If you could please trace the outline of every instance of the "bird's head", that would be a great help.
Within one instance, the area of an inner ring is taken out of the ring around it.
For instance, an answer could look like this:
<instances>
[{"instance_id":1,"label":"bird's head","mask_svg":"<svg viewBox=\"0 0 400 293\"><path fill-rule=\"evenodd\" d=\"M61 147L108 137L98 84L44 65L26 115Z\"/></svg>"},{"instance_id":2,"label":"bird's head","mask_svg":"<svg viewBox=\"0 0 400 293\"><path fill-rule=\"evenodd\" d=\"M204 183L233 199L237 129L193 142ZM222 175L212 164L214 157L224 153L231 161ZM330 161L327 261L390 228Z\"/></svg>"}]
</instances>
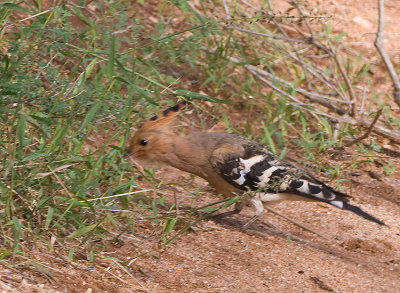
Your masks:
<instances>
[{"instance_id":1,"label":"bird's head","mask_svg":"<svg viewBox=\"0 0 400 293\"><path fill-rule=\"evenodd\" d=\"M178 104L163 111L161 115L152 117L141 126L132 137L127 148L127 152L135 159L157 161L162 160L162 157L166 155L171 147L173 147L175 139L177 135L174 131L173 123L176 117L185 105L185 101Z\"/></svg>"}]
</instances>

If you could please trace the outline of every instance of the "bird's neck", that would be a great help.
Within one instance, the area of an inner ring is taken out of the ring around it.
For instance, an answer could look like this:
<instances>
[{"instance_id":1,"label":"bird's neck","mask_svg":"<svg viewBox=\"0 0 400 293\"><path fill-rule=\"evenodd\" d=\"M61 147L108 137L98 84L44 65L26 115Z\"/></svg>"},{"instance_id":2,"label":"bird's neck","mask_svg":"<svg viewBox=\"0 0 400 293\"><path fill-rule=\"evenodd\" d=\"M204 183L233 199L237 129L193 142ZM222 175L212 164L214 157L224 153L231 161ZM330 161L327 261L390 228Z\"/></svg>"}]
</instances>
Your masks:
<instances>
[{"instance_id":1,"label":"bird's neck","mask_svg":"<svg viewBox=\"0 0 400 293\"><path fill-rule=\"evenodd\" d=\"M201 141L194 135L183 136L177 135L174 138L169 150L165 154L160 160L165 163L183 171L187 172L192 173L203 178L207 179L207 175L206 168L209 168L209 162L210 152L211 148L204 147L213 142L207 136L206 132L202 137Z\"/></svg>"}]
</instances>

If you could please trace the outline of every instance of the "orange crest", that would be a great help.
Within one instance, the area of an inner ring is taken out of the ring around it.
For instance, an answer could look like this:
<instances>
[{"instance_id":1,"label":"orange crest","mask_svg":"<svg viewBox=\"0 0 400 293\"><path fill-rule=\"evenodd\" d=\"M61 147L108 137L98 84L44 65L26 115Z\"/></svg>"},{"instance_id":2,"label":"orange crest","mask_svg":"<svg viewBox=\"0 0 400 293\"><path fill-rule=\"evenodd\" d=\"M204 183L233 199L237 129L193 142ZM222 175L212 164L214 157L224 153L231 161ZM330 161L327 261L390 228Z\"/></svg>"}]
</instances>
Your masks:
<instances>
[{"instance_id":1,"label":"orange crest","mask_svg":"<svg viewBox=\"0 0 400 293\"><path fill-rule=\"evenodd\" d=\"M142 125L138 131L154 130L159 129L165 129L165 128L170 126L171 122L173 122L175 117L179 114L181 110L185 107L186 103L185 101L179 103L174 106L167 109L162 112L162 115L158 116L156 115L151 118Z\"/></svg>"}]
</instances>

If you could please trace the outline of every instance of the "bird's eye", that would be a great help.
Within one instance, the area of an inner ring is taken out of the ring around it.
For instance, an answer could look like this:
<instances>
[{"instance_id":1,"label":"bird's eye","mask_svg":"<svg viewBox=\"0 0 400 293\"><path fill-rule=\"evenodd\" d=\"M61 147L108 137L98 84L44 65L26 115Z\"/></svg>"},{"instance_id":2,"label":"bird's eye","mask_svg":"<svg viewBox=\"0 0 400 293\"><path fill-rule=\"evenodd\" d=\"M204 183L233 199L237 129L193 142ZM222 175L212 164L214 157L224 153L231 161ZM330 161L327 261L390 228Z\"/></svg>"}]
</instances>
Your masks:
<instances>
[{"instance_id":1,"label":"bird's eye","mask_svg":"<svg viewBox=\"0 0 400 293\"><path fill-rule=\"evenodd\" d=\"M148 141L145 139L144 139L140 141L140 145L145 146L147 145Z\"/></svg>"}]
</instances>

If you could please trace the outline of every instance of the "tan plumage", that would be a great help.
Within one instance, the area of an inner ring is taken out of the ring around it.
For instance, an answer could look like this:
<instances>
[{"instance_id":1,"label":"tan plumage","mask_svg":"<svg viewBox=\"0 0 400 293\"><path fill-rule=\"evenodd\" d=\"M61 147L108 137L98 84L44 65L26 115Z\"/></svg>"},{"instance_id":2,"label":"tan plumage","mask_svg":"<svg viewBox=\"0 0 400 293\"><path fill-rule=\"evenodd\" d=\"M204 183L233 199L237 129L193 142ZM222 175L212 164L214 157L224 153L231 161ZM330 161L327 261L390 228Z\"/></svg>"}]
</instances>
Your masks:
<instances>
[{"instance_id":1,"label":"tan plumage","mask_svg":"<svg viewBox=\"0 0 400 293\"><path fill-rule=\"evenodd\" d=\"M245 204L250 204L255 209L255 215L247 225L255 220L264 210L263 203L284 200L293 200L322 201L342 209L351 211L373 222L384 225L381 221L363 211L359 208L348 203L348 196L331 188L315 178L291 164L277 159L267 150L237 135L217 132L193 132L185 136L181 136L174 131L173 122L186 103L181 103L164 111L160 117L154 116L140 127L132 138L128 147L128 151L133 157L153 162L158 161L184 171L194 174L207 180L214 189L226 197L231 197L235 194L241 194L251 190L253 195L236 204L235 211L226 213L228 214L239 212Z\"/></svg>"}]
</instances>

